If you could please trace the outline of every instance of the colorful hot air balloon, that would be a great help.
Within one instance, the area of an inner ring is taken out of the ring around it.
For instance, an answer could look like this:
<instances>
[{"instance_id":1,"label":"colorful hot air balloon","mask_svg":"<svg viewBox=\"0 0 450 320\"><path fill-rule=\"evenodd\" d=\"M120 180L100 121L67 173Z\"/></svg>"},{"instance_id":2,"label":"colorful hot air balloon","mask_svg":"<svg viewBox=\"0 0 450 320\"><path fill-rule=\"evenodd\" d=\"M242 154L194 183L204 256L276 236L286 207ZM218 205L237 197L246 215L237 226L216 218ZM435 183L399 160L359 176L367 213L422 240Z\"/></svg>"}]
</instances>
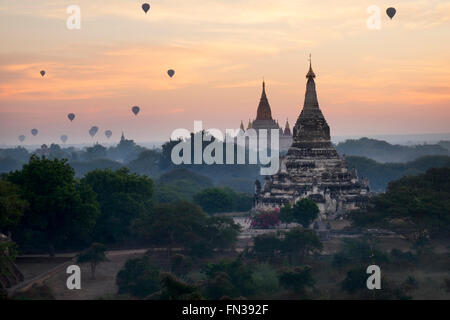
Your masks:
<instances>
[{"instance_id":1,"label":"colorful hot air balloon","mask_svg":"<svg viewBox=\"0 0 450 320\"><path fill-rule=\"evenodd\" d=\"M133 106L132 109L131 109L135 116L137 116L138 112L139 114L140 109L141 108L137 106Z\"/></svg>"},{"instance_id":2,"label":"colorful hot air balloon","mask_svg":"<svg viewBox=\"0 0 450 320\"><path fill-rule=\"evenodd\" d=\"M36 129L32 129L31 132L33 136L36 136L38 134L38 130Z\"/></svg>"},{"instance_id":3,"label":"colorful hot air balloon","mask_svg":"<svg viewBox=\"0 0 450 320\"><path fill-rule=\"evenodd\" d=\"M75 116L75 114L71 113L70 112L67 116L71 122L74 120Z\"/></svg>"},{"instance_id":4,"label":"colorful hot air balloon","mask_svg":"<svg viewBox=\"0 0 450 320\"><path fill-rule=\"evenodd\" d=\"M386 12L390 19L392 19L396 13L396 9L392 7L388 7L390 8L387 8Z\"/></svg>"},{"instance_id":5,"label":"colorful hot air balloon","mask_svg":"<svg viewBox=\"0 0 450 320\"><path fill-rule=\"evenodd\" d=\"M175 71L171 69L167 71L167 74L172 78L175 73Z\"/></svg>"},{"instance_id":6,"label":"colorful hot air balloon","mask_svg":"<svg viewBox=\"0 0 450 320\"><path fill-rule=\"evenodd\" d=\"M20 135L18 138L20 142L23 142L25 139L25 135Z\"/></svg>"},{"instance_id":7,"label":"colorful hot air balloon","mask_svg":"<svg viewBox=\"0 0 450 320\"><path fill-rule=\"evenodd\" d=\"M68 138L67 135L62 135L60 138L63 143L65 143L66 142Z\"/></svg>"},{"instance_id":8,"label":"colorful hot air balloon","mask_svg":"<svg viewBox=\"0 0 450 320\"><path fill-rule=\"evenodd\" d=\"M43 78L46 73L44 70L43 70L41 70L40 73Z\"/></svg>"},{"instance_id":9,"label":"colorful hot air balloon","mask_svg":"<svg viewBox=\"0 0 450 320\"><path fill-rule=\"evenodd\" d=\"M89 131L89 135L90 133L91 137L94 137L97 132L98 132L98 128L97 126L93 126Z\"/></svg>"},{"instance_id":10,"label":"colorful hot air balloon","mask_svg":"<svg viewBox=\"0 0 450 320\"><path fill-rule=\"evenodd\" d=\"M150 7L151 6L147 3L143 3L142 6L143 11L146 13L149 11Z\"/></svg>"},{"instance_id":11,"label":"colorful hot air balloon","mask_svg":"<svg viewBox=\"0 0 450 320\"><path fill-rule=\"evenodd\" d=\"M112 131L110 130L106 130L105 132L105 136L107 137L108 140L112 135Z\"/></svg>"}]
</instances>

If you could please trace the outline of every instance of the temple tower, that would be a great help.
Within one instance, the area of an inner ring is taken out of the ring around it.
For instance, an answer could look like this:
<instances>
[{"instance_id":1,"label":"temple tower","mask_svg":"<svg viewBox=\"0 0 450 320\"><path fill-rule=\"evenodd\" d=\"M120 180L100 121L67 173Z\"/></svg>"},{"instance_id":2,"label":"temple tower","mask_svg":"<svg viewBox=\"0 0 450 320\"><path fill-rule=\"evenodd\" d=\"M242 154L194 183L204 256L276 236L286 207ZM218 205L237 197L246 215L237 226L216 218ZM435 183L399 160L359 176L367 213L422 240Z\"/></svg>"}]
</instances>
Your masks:
<instances>
[{"instance_id":1,"label":"temple tower","mask_svg":"<svg viewBox=\"0 0 450 320\"><path fill-rule=\"evenodd\" d=\"M360 183L355 172L348 172L345 160L340 158L330 139L330 129L319 107L316 90L314 73L310 62L309 70L306 76L307 80L303 107L293 129L293 141L286 155L281 159L279 173L267 178L264 185L259 192L255 192L255 209L262 209L280 207L287 203L293 204L303 198L307 197L313 200L318 206L321 213L320 218L332 218L349 210L353 210L364 206L368 198L367 194L369 190L367 182Z\"/></svg>"}]
</instances>

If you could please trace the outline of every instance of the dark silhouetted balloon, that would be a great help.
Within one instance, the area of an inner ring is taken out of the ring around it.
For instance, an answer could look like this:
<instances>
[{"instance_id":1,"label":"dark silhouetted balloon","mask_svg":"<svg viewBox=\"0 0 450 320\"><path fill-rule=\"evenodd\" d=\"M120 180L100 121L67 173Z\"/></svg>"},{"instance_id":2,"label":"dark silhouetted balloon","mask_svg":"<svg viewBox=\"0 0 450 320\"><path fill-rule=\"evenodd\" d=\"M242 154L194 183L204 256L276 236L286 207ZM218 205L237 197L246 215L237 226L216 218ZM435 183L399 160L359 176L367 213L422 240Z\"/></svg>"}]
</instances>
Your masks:
<instances>
[{"instance_id":1,"label":"dark silhouetted balloon","mask_svg":"<svg viewBox=\"0 0 450 320\"><path fill-rule=\"evenodd\" d=\"M106 130L105 132L105 136L107 137L108 140L112 135L112 131L110 130Z\"/></svg>"},{"instance_id":2,"label":"dark silhouetted balloon","mask_svg":"<svg viewBox=\"0 0 450 320\"><path fill-rule=\"evenodd\" d=\"M175 73L175 71L171 69L167 71L167 74L172 78Z\"/></svg>"},{"instance_id":3,"label":"dark silhouetted balloon","mask_svg":"<svg viewBox=\"0 0 450 320\"><path fill-rule=\"evenodd\" d=\"M31 132L33 136L36 136L38 134L38 130L36 129L32 129Z\"/></svg>"},{"instance_id":4,"label":"dark silhouetted balloon","mask_svg":"<svg viewBox=\"0 0 450 320\"><path fill-rule=\"evenodd\" d=\"M75 116L75 114L71 113L70 112L67 116L71 122L74 120Z\"/></svg>"},{"instance_id":5,"label":"dark silhouetted balloon","mask_svg":"<svg viewBox=\"0 0 450 320\"><path fill-rule=\"evenodd\" d=\"M133 114L137 116L138 112L139 114L140 108L137 106L133 106L132 108L132 112L135 113Z\"/></svg>"},{"instance_id":6,"label":"dark silhouetted balloon","mask_svg":"<svg viewBox=\"0 0 450 320\"><path fill-rule=\"evenodd\" d=\"M67 135L62 135L60 138L63 143L65 143L66 142L68 138Z\"/></svg>"},{"instance_id":7,"label":"dark silhouetted balloon","mask_svg":"<svg viewBox=\"0 0 450 320\"><path fill-rule=\"evenodd\" d=\"M41 70L40 73L42 77L47 73L43 70Z\"/></svg>"},{"instance_id":8,"label":"dark silhouetted balloon","mask_svg":"<svg viewBox=\"0 0 450 320\"><path fill-rule=\"evenodd\" d=\"M142 8L145 13L147 13L149 11L150 7L151 6L147 3L143 3L145 4L142 4Z\"/></svg>"},{"instance_id":9,"label":"dark silhouetted balloon","mask_svg":"<svg viewBox=\"0 0 450 320\"><path fill-rule=\"evenodd\" d=\"M94 137L97 132L98 132L98 128L97 126L93 126L89 131L89 135L90 133L91 137Z\"/></svg>"},{"instance_id":10,"label":"dark silhouetted balloon","mask_svg":"<svg viewBox=\"0 0 450 320\"><path fill-rule=\"evenodd\" d=\"M25 135L20 135L18 138L20 142L23 142L25 139Z\"/></svg>"},{"instance_id":11,"label":"dark silhouetted balloon","mask_svg":"<svg viewBox=\"0 0 450 320\"><path fill-rule=\"evenodd\" d=\"M391 18L389 19L392 19L396 13L396 9L392 7L389 7L386 11L387 15Z\"/></svg>"}]
</instances>

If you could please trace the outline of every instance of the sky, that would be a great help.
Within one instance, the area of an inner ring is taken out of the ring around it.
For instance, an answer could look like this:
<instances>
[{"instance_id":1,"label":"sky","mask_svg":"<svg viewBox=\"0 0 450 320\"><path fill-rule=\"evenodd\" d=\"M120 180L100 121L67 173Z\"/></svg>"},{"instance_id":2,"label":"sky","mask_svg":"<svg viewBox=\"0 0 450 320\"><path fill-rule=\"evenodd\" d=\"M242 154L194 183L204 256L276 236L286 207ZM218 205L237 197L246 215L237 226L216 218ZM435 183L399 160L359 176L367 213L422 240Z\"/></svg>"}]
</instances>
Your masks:
<instances>
[{"instance_id":1,"label":"sky","mask_svg":"<svg viewBox=\"0 0 450 320\"><path fill-rule=\"evenodd\" d=\"M245 125L256 116L263 77L273 116L283 126L288 118L292 128L302 108L310 53L316 82L319 104L330 126L332 136L429 133L449 133L450 119L450 0L373 1L355 0L280 0L276 1L260 0L147 0L151 7L146 15L141 8L143 0L0 0L0 144L18 144L18 135L25 134L25 143L34 144L58 142L63 133L69 137L68 143L106 142L105 129L114 132L109 142L117 141L122 133L138 142L168 140L173 130L180 128L192 130L194 120L202 120L205 128L238 128L242 119ZM77 4L81 11L81 29L67 29L67 6ZM381 10L380 29L368 29L366 22L372 14L366 8L376 4ZM392 20L384 12L391 5L398 11ZM100 127L97 135L92 139L87 132L94 125ZM142 111L135 117L130 109L137 104ZM67 114L72 112L77 116L73 122L68 121ZM40 133L35 137L29 132L34 127ZM171 79L167 74L168 68L176 71ZM46 70L46 75L42 78L39 70Z\"/></svg>"}]
</instances>

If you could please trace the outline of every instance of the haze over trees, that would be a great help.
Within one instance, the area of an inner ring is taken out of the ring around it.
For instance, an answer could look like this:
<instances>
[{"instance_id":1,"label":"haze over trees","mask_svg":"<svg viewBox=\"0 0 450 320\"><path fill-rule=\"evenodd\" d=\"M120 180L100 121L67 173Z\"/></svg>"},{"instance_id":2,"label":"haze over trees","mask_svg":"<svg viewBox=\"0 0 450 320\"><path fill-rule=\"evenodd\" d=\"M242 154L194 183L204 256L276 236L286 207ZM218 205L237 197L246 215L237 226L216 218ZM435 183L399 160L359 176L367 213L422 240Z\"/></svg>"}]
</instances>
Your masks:
<instances>
[{"instance_id":1,"label":"haze over trees","mask_svg":"<svg viewBox=\"0 0 450 320\"><path fill-rule=\"evenodd\" d=\"M449 156L450 152L449 149L440 144L427 144L411 146L395 145L389 144L388 142L380 140L366 138L362 138L357 140L347 140L336 145L336 149L340 155L355 156L365 157L383 163L390 162L388 163L406 162L411 161L423 156L438 155Z\"/></svg>"}]
</instances>

